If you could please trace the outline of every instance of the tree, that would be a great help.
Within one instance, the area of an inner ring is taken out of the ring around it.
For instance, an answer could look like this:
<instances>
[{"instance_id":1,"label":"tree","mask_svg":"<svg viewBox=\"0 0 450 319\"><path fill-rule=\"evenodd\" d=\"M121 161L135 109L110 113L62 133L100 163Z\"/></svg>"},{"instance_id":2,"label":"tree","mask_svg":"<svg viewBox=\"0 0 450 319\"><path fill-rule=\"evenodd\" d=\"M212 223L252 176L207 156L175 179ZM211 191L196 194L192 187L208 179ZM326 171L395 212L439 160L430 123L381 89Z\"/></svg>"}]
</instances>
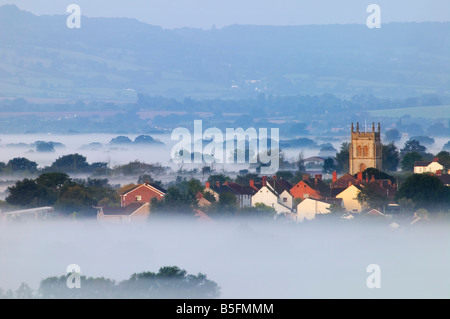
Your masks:
<instances>
[{"instance_id":1,"label":"tree","mask_svg":"<svg viewBox=\"0 0 450 319\"><path fill-rule=\"evenodd\" d=\"M137 136L134 141L135 144L162 144L160 141L156 140L152 137L149 135L139 135L141 136Z\"/></svg>"},{"instance_id":2,"label":"tree","mask_svg":"<svg viewBox=\"0 0 450 319\"><path fill-rule=\"evenodd\" d=\"M413 136L415 137L411 137L410 140L415 140L419 142L420 144L431 145L435 143L435 139L427 136Z\"/></svg>"},{"instance_id":3,"label":"tree","mask_svg":"<svg viewBox=\"0 0 450 319\"><path fill-rule=\"evenodd\" d=\"M450 141L449 141L444 145L442 150L445 151L450 151Z\"/></svg>"},{"instance_id":4,"label":"tree","mask_svg":"<svg viewBox=\"0 0 450 319\"><path fill-rule=\"evenodd\" d=\"M46 278L41 281L38 292L38 297L42 298L73 299L126 298L141 299L139 298L152 299L167 299L172 298L183 299L187 298L192 299L203 298L208 299L220 297L220 287L213 281L208 279L206 275L199 273L196 275L188 274L187 271L176 266L166 266L160 268L157 273L148 271L139 273L132 274L129 279L123 281L118 284L113 280L102 277L92 277L80 276L80 280L82 284L82 289L68 289L66 282L71 274L64 275L59 277L55 276ZM30 289L24 288L21 289L28 295L30 295Z\"/></svg>"},{"instance_id":5,"label":"tree","mask_svg":"<svg viewBox=\"0 0 450 319\"><path fill-rule=\"evenodd\" d=\"M15 295L17 299L31 299L35 296L33 296L33 291L31 287L29 287L29 285L25 283L21 283L21 284L17 290L16 289Z\"/></svg>"},{"instance_id":6,"label":"tree","mask_svg":"<svg viewBox=\"0 0 450 319\"><path fill-rule=\"evenodd\" d=\"M387 202L387 194L383 192L377 183L367 183L360 191L357 196L358 202L362 205L369 206L367 207L378 209L380 210Z\"/></svg>"},{"instance_id":7,"label":"tree","mask_svg":"<svg viewBox=\"0 0 450 319\"><path fill-rule=\"evenodd\" d=\"M448 127L446 127L443 123L439 122L432 124L427 130L428 134L432 135L433 136L448 136L450 135L450 131Z\"/></svg>"},{"instance_id":8,"label":"tree","mask_svg":"<svg viewBox=\"0 0 450 319\"><path fill-rule=\"evenodd\" d=\"M131 184L127 184L119 188L118 193L118 194L122 194L126 193L131 190L137 186L136 184L130 183Z\"/></svg>"},{"instance_id":9,"label":"tree","mask_svg":"<svg viewBox=\"0 0 450 319\"><path fill-rule=\"evenodd\" d=\"M204 187L203 186L201 182L198 179L192 178L187 182L187 193L194 197L200 192L203 192Z\"/></svg>"},{"instance_id":10,"label":"tree","mask_svg":"<svg viewBox=\"0 0 450 319\"><path fill-rule=\"evenodd\" d=\"M95 209L93 208L97 203L93 196L92 192L86 187L82 185L72 183L64 185L60 190L57 200L55 204L55 208L65 213L72 213L76 212L85 215L95 215Z\"/></svg>"},{"instance_id":11,"label":"tree","mask_svg":"<svg viewBox=\"0 0 450 319\"><path fill-rule=\"evenodd\" d=\"M284 180L289 181L291 181L294 176L294 174L292 172L288 171L278 171L276 174L277 177ZM249 184L245 184L243 185L247 185Z\"/></svg>"},{"instance_id":12,"label":"tree","mask_svg":"<svg viewBox=\"0 0 450 319\"><path fill-rule=\"evenodd\" d=\"M443 165L446 172L449 168L450 170L450 153L446 151L440 151L436 156L438 159L439 157L439 163Z\"/></svg>"},{"instance_id":13,"label":"tree","mask_svg":"<svg viewBox=\"0 0 450 319\"><path fill-rule=\"evenodd\" d=\"M328 174L332 174L335 170L336 172L336 167L334 163L334 159L332 158L328 158L324 160L323 169L323 173Z\"/></svg>"},{"instance_id":14,"label":"tree","mask_svg":"<svg viewBox=\"0 0 450 319\"><path fill-rule=\"evenodd\" d=\"M397 168L400 160L399 157L399 152L397 148L394 143L393 144L392 142L387 145L382 145L382 164L383 170L391 172L393 172L397 171Z\"/></svg>"},{"instance_id":15,"label":"tree","mask_svg":"<svg viewBox=\"0 0 450 319\"><path fill-rule=\"evenodd\" d=\"M238 208L237 207L237 199L235 195L231 193L227 192L224 192L219 195L218 209L221 211L225 211L229 212L233 211Z\"/></svg>"},{"instance_id":16,"label":"tree","mask_svg":"<svg viewBox=\"0 0 450 319\"><path fill-rule=\"evenodd\" d=\"M153 183L162 186L162 181L160 180L156 180L149 174L142 174L144 175L140 175L137 182L138 184L149 183Z\"/></svg>"},{"instance_id":17,"label":"tree","mask_svg":"<svg viewBox=\"0 0 450 319\"><path fill-rule=\"evenodd\" d=\"M410 140L406 142L405 142L404 146L400 151L401 156L403 157L408 153L415 152L425 156L426 152L426 147L420 144L420 142L416 140Z\"/></svg>"},{"instance_id":18,"label":"tree","mask_svg":"<svg viewBox=\"0 0 450 319\"><path fill-rule=\"evenodd\" d=\"M89 169L89 165L86 160L86 157L77 153L75 154L71 154L60 157L53 162L50 168L51 170L63 172L73 172L71 173L81 172L85 171Z\"/></svg>"},{"instance_id":19,"label":"tree","mask_svg":"<svg viewBox=\"0 0 450 319\"><path fill-rule=\"evenodd\" d=\"M107 206L114 207L120 205L120 197L114 189L109 185L109 181L105 178L101 179L95 179L88 178L87 181L83 181L81 184L86 187L95 201L99 206Z\"/></svg>"},{"instance_id":20,"label":"tree","mask_svg":"<svg viewBox=\"0 0 450 319\"><path fill-rule=\"evenodd\" d=\"M252 180L256 181L260 178L259 177L257 174L252 173L248 173L244 175L237 175L235 179L235 182L241 185L249 185L251 179Z\"/></svg>"},{"instance_id":21,"label":"tree","mask_svg":"<svg viewBox=\"0 0 450 319\"><path fill-rule=\"evenodd\" d=\"M108 143L113 145L115 144L117 145L124 144L132 144L133 142L132 140L125 136L118 136L114 138Z\"/></svg>"},{"instance_id":22,"label":"tree","mask_svg":"<svg viewBox=\"0 0 450 319\"><path fill-rule=\"evenodd\" d=\"M404 155L402 160L401 162L401 166L403 171L414 171L414 162L418 161L422 161L423 159L422 155L416 152L409 152Z\"/></svg>"},{"instance_id":23,"label":"tree","mask_svg":"<svg viewBox=\"0 0 450 319\"><path fill-rule=\"evenodd\" d=\"M124 296L138 298L162 298L166 299L171 298L217 298L220 294L220 288L214 281L208 280L206 275L200 273L196 275L188 274L186 270L181 269L176 266L166 266L160 268L158 273L148 272L136 273L131 276L129 280L120 283L118 287Z\"/></svg>"},{"instance_id":24,"label":"tree","mask_svg":"<svg viewBox=\"0 0 450 319\"><path fill-rule=\"evenodd\" d=\"M26 178L24 180L16 182L14 186L8 187L9 194L6 198L6 202L11 205L15 205L31 207L51 205L56 201L56 195L47 188L41 185L37 184L35 180Z\"/></svg>"},{"instance_id":25,"label":"tree","mask_svg":"<svg viewBox=\"0 0 450 319\"><path fill-rule=\"evenodd\" d=\"M230 177L227 176L223 174L216 174L214 175L210 175L208 178L208 182L212 185L213 185L217 182L219 182L221 186L224 182L229 181L230 181Z\"/></svg>"},{"instance_id":26,"label":"tree","mask_svg":"<svg viewBox=\"0 0 450 319\"><path fill-rule=\"evenodd\" d=\"M54 172L50 173L46 173L42 174L36 179L36 183L45 187L56 190L58 188L65 184L66 182L70 181L70 177L67 174L58 172Z\"/></svg>"},{"instance_id":27,"label":"tree","mask_svg":"<svg viewBox=\"0 0 450 319\"><path fill-rule=\"evenodd\" d=\"M52 142L38 142L36 145L36 151L39 152L53 152L55 151L54 146Z\"/></svg>"},{"instance_id":28,"label":"tree","mask_svg":"<svg viewBox=\"0 0 450 319\"><path fill-rule=\"evenodd\" d=\"M337 172L342 173L348 173L349 171L349 143L345 142L341 144L341 146L340 150L336 155L336 161L337 163L336 168Z\"/></svg>"},{"instance_id":29,"label":"tree","mask_svg":"<svg viewBox=\"0 0 450 319\"><path fill-rule=\"evenodd\" d=\"M400 140L401 138L400 132L398 130L394 128L394 129L387 130L385 133L385 140L389 142L395 142Z\"/></svg>"},{"instance_id":30,"label":"tree","mask_svg":"<svg viewBox=\"0 0 450 319\"><path fill-rule=\"evenodd\" d=\"M197 203L195 197L185 191L186 192L181 191L179 187L175 186L169 186L166 194L162 200L159 200L155 197L152 198L151 203L151 209L152 213L168 212L168 213L184 215L182 214L192 214L193 209L197 207Z\"/></svg>"},{"instance_id":31,"label":"tree","mask_svg":"<svg viewBox=\"0 0 450 319\"><path fill-rule=\"evenodd\" d=\"M450 207L450 188L445 186L438 177L427 174L413 174L402 183L396 195L396 199L409 199L413 201L416 208L433 209L439 209L448 210Z\"/></svg>"},{"instance_id":32,"label":"tree","mask_svg":"<svg viewBox=\"0 0 450 319\"><path fill-rule=\"evenodd\" d=\"M300 152L298 155L297 159L295 165L296 163L297 170L301 172L305 172L306 170L304 160L303 152Z\"/></svg>"},{"instance_id":33,"label":"tree","mask_svg":"<svg viewBox=\"0 0 450 319\"><path fill-rule=\"evenodd\" d=\"M365 179L369 179L369 180L373 177L378 180L382 180L382 179L386 180L388 179L392 181L393 184L395 182L395 178L392 176L386 173L375 168L372 168L370 167L368 168L362 172L362 177L365 181ZM354 177L357 178L357 174L355 174Z\"/></svg>"},{"instance_id":34,"label":"tree","mask_svg":"<svg viewBox=\"0 0 450 319\"><path fill-rule=\"evenodd\" d=\"M24 171L35 172L37 169L37 163L35 162L22 157L18 158L14 158L9 161L7 165L11 170L15 172L18 171Z\"/></svg>"}]
</instances>

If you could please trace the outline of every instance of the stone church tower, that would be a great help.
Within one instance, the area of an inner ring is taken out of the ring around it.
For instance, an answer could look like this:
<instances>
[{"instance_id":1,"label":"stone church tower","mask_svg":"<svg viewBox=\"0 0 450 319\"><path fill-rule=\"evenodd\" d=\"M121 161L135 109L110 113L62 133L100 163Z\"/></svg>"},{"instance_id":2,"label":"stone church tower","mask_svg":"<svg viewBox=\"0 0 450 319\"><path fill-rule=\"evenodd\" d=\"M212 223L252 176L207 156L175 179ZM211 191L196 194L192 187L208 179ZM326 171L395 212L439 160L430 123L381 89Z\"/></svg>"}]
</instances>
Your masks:
<instances>
[{"instance_id":1,"label":"stone church tower","mask_svg":"<svg viewBox=\"0 0 450 319\"><path fill-rule=\"evenodd\" d=\"M375 168L382 171L382 146L380 138L380 123L378 123L378 131L375 131L375 124L372 123L372 132L360 132L359 127L359 123L357 123L356 130L354 132L354 127L352 122L351 129L351 142L349 146L349 173L353 175L363 171L367 168Z\"/></svg>"}]
</instances>

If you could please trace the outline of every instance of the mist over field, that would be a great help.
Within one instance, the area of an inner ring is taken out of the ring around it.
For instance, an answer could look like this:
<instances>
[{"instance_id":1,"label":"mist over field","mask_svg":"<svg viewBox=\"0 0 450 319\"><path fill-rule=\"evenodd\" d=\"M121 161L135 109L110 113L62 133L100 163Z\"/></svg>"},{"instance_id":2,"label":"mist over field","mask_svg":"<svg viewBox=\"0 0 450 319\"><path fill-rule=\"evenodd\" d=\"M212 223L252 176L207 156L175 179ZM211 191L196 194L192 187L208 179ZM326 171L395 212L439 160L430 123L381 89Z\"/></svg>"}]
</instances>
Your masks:
<instances>
[{"instance_id":1,"label":"mist over field","mask_svg":"<svg viewBox=\"0 0 450 319\"><path fill-rule=\"evenodd\" d=\"M80 291L94 290L87 298L173 298L174 290L182 298L288 299L323 298L450 298L450 36L449 5L443 0L416 0L406 6L382 0L375 5L359 0L309 2L293 1L238 1L180 0L175 3L157 0L120 2L80 0L69 7L46 0L0 0L0 298L78 298L84 294L65 294L68 265L79 265L83 277ZM380 288L370 289L371 266L379 267ZM235 140L249 139L229 148ZM171 286L173 278L184 284ZM170 289L159 284L165 280Z\"/></svg>"},{"instance_id":2,"label":"mist over field","mask_svg":"<svg viewBox=\"0 0 450 319\"><path fill-rule=\"evenodd\" d=\"M36 290L42 278L64 275L68 264L79 264L82 275L109 278L118 281L126 279L133 273L156 270L163 266L176 265L192 273L204 273L221 287L222 298L450 298L450 260L448 223L431 223L394 229L385 224L347 224L342 222L318 224L285 224L281 222L258 222L250 220L236 220L202 224L170 219L166 220L152 220L148 223L123 225L100 224L92 221L71 221L0 225L0 287L4 289L16 289L23 281ZM376 264L381 267L381 289L369 289L365 283L370 273L366 272L367 265Z\"/></svg>"},{"instance_id":3,"label":"mist over field","mask_svg":"<svg viewBox=\"0 0 450 319\"><path fill-rule=\"evenodd\" d=\"M5 162L15 157L24 157L36 162L40 168L51 165L54 160L61 156L77 153L81 154L87 157L87 162L106 162L112 167L130 162L134 160L139 160L143 162L152 163L158 162L166 166L177 167L171 161L171 149L179 140L171 140L170 134L151 134L154 138L159 140L165 144L160 146L148 145L110 145L109 142L118 135L116 134L75 134L71 135L49 134L16 134L12 135L1 135L0 140L0 147L2 147L0 154L0 161ZM54 152L36 152L36 148L28 145L36 141L50 141L62 143L64 147L56 148ZM294 157L298 156L299 152L303 152L304 157L317 156L318 149L303 147L297 147L293 148L287 148L283 150L287 157ZM427 147L430 152L437 153L441 150L443 145L448 141L448 137L435 137L436 142L432 145ZM345 133L342 137L330 142L336 149L339 149L341 143L345 141L349 141L349 137ZM402 139L396 143L400 148L407 139ZM27 146L19 147L10 145L21 143L27 144ZM134 139L138 134L126 134L129 138ZM97 147L90 147L90 143L102 143ZM203 148L210 142L204 141ZM233 163L234 169L237 163Z\"/></svg>"}]
</instances>

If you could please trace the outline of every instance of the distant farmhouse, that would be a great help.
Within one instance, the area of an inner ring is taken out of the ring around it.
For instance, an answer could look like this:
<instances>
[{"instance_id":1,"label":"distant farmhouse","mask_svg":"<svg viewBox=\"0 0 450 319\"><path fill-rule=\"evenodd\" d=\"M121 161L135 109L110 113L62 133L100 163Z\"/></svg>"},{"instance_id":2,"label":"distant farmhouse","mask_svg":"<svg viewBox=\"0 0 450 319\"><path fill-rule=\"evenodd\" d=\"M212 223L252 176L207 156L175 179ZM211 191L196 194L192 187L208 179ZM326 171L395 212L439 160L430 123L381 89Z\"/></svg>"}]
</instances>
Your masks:
<instances>
[{"instance_id":1,"label":"distant farmhouse","mask_svg":"<svg viewBox=\"0 0 450 319\"><path fill-rule=\"evenodd\" d=\"M140 184L120 195L121 199L121 207L97 207L97 220L102 222L127 223L145 220L150 213L150 201L154 198L160 200L166 195L166 190L158 185L153 183L145 182L147 183Z\"/></svg>"},{"instance_id":2,"label":"distant farmhouse","mask_svg":"<svg viewBox=\"0 0 450 319\"><path fill-rule=\"evenodd\" d=\"M414 162L414 173L418 174L425 173L431 173L435 174L439 171L443 171L444 170L444 166L443 165L439 163L439 158L434 158L433 161L418 161Z\"/></svg>"}]
</instances>

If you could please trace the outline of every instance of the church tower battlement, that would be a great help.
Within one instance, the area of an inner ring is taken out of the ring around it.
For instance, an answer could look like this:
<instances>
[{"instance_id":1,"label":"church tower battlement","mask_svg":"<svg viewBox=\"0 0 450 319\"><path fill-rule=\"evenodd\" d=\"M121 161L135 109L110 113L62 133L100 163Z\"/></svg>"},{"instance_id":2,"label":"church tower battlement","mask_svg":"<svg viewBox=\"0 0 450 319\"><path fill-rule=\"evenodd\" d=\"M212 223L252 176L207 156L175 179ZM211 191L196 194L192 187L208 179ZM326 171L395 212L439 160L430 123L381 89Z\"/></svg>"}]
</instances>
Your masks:
<instances>
[{"instance_id":1,"label":"church tower battlement","mask_svg":"<svg viewBox=\"0 0 450 319\"><path fill-rule=\"evenodd\" d=\"M351 125L351 142L349 146L349 173L353 175L364 171L365 169L371 167L382 171L382 147L380 135L380 123L378 123L378 131L375 130L375 123L372 123L372 132L368 131L360 132L359 123L357 122L355 132L353 122Z\"/></svg>"}]
</instances>

